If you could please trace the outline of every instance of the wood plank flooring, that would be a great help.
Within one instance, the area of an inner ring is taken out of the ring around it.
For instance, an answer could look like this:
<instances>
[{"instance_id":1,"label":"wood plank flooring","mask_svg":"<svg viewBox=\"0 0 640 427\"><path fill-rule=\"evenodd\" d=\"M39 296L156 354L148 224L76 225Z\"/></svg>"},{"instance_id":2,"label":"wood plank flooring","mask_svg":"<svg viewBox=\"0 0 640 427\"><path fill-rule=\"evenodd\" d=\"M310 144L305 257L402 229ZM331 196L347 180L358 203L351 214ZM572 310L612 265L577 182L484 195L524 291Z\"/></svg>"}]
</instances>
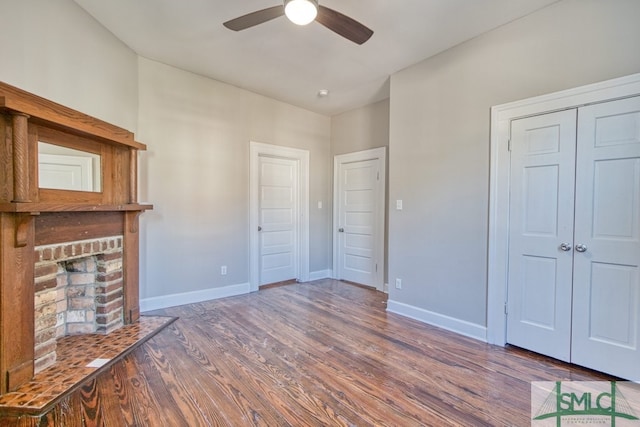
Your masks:
<instances>
[{"instance_id":1,"label":"wood plank flooring","mask_svg":"<svg viewBox=\"0 0 640 427\"><path fill-rule=\"evenodd\" d=\"M516 349L496 347L386 312L386 294L332 280L273 288L246 295L152 312L181 318L142 345L120 362L67 398L41 419L25 417L2 425L14 426L442 426L530 426L530 381L609 380L607 376Z\"/></svg>"}]
</instances>

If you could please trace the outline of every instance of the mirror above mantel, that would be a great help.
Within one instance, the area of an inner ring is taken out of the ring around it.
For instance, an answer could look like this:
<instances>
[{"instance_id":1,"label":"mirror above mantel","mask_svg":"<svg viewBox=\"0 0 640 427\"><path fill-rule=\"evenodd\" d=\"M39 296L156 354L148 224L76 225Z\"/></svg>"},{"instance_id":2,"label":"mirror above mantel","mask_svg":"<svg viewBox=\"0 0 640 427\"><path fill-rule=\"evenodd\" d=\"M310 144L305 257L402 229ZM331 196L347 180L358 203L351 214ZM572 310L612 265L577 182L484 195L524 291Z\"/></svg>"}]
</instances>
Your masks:
<instances>
[{"instance_id":1,"label":"mirror above mantel","mask_svg":"<svg viewBox=\"0 0 640 427\"><path fill-rule=\"evenodd\" d=\"M0 82L0 128L9 128L10 151L0 152L0 160L11 168L0 172L0 212L20 212L36 214L40 212L65 211L142 211L150 209L152 205L140 204L137 199L137 173L138 151L147 149L145 145L135 141L133 133L108 123Z\"/></svg>"},{"instance_id":2,"label":"mirror above mantel","mask_svg":"<svg viewBox=\"0 0 640 427\"><path fill-rule=\"evenodd\" d=\"M101 192L101 156L98 154L39 141L38 146L38 188L94 192Z\"/></svg>"}]
</instances>

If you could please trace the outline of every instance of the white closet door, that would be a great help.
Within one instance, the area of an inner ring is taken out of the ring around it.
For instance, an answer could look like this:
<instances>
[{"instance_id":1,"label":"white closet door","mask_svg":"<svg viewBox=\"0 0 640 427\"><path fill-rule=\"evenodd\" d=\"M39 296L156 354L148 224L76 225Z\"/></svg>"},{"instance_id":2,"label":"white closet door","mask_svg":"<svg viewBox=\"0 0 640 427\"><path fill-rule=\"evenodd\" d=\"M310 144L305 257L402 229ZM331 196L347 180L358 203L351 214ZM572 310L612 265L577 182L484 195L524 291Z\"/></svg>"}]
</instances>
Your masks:
<instances>
[{"instance_id":1,"label":"white closet door","mask_svg":"<svg viewBox=\"0 0 640 427\"><path fill-rule=\"evenodd\" d=\"M511 133L511 176L507 341L512 344L565 361L570 361L573 226L576 128L576 109L513 121Z\"/></svg>"},{"instance_id":2,"label":"white closet door","mask_svg":"<svg viewBox=\"0 0 640 427\"><path fill-rule=\"evenodd\" d=\"M572 362L631 380L640 381L640 123L640 96L628 99L604 103L581 108L578 114L578 131L574 260Z\"/></svg>"}]
</instances>

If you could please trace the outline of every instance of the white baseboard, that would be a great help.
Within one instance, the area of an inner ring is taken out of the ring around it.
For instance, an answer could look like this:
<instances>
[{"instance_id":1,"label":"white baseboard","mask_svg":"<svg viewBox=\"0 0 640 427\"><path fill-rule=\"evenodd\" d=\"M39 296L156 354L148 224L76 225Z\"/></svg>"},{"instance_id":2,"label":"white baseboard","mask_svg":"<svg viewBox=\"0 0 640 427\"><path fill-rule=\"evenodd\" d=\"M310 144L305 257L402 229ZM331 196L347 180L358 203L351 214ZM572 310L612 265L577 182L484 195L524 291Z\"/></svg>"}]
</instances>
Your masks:
<instances>
[{"instance_id":1,"label":"white baseboard","mask_svg":"<svg viewBox=\"0 0 640 427\"><path fill-rule=\"evenodd\" d=\"M182 293L160 296L140 299L140 311L142 312L160 309L182 305L216 299L245 294L249 293L249 282L243 284L233 285L222 287Z\"/></svg>"},{"instance_id":2,"label":"white baseboard","mask_svg":"<svg viewBox=\"0 0 640 427\"><path fill-rule=\"evenodd\" d=\"M487 328L483 326L430 311L417 307L391 300L387 301L387 311L398 314L438 327L472 338L485 342L487 341Z\"/></svg>"},{"instance_id":3,"label":"white baseboard","mask_svg":"<svg viewBox=\"0 0 640 427\"><path fill-rule=\"evenodd\" d=\"M319 280L323 279L332 278L333 276L333 270L329 269L325 269L327 270L322 270L318 271L310 272L309 277L309 281Z\"/></svg>"}]
</instances>

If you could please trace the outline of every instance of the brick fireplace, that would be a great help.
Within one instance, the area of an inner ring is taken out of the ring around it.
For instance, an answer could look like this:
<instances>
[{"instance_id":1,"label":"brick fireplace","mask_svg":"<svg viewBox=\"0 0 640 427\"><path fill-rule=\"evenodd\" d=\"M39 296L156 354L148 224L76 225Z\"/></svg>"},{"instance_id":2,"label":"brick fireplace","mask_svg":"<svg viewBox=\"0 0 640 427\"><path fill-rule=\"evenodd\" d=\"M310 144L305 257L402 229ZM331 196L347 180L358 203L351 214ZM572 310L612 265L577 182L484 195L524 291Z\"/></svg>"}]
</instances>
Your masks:
<instances>
[{"instance_id":1,"label":"brick fireplace","mask_svg":"<svg viewBox=\"0 0 640 427\"><path fill-rule=\"evenodd\" d=\"M98 333L106 334L122 326L124 322L123 309L123 278L122 235L104 238L35 247L35 271L34 284L35 288L34 315L35 343L34 367L35 375L56 362L56 340L67 335Z\"/></svg>"},{"instance_id":2,"label":"brick fireplace","mask_svg":"<svg viewBox=\"0 0 640 427\"><path fill-rule=\"evenodd\" d=\"M56 358L56 339L66 335L89 333L107 334L120 326L137 322L139 317L139 215L153 206L137 202L137 175L138 151L146 149L145 145L135 141L131 132L0 82L0 396L13 391L32 380L34 374L54 363ZM100 187L88 190L81 190L39 187L39 143L84 152L98 159Z\"/></svg>"}]
</instances>

